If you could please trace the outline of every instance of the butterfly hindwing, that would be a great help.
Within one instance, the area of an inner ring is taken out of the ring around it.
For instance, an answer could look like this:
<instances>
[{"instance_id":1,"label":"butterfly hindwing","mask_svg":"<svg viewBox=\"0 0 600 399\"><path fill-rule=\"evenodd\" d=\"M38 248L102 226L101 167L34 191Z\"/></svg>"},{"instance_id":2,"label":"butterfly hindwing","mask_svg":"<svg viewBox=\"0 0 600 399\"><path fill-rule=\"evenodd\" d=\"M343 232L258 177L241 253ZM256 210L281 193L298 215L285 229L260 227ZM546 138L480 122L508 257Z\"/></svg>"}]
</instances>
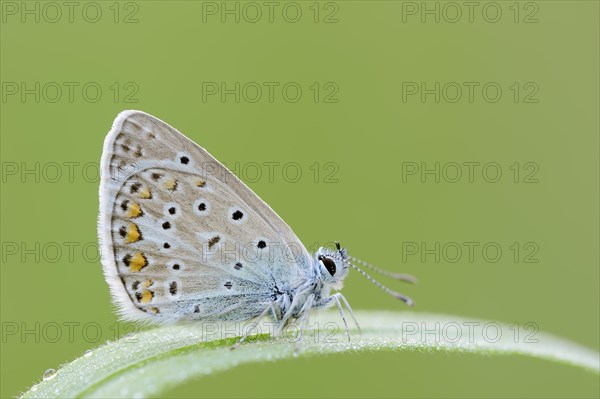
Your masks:
<instances>
[{"instance_id":1,"label":"butterfly hindwing","mask_svg":"<svg viewBox=\"0 0 600 399\"><path fill-rule=\"evenodd\" d=\"M256 316L263 310L273 288L293 285L308 269L309 259L306 250L292 231L278 215L235 176L203 149L160 120L139 111L126 111L118 116L105 142L102 164L100 219L99 224L104 272L122 316L130 320L162 321L195 320L244 320Z\"/></svg>"}]
</instances>

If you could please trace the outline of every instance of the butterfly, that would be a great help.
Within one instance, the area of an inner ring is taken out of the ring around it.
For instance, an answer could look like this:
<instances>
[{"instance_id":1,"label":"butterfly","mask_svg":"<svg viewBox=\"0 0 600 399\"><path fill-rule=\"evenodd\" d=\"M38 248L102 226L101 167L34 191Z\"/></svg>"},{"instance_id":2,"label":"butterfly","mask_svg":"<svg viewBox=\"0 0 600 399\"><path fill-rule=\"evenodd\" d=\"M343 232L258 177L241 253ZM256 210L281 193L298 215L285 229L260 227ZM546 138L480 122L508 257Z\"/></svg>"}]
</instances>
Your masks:
<instances>
[{"instance_id":1,"label":"butterfly","mask_svg":"<svg viewBox=\"0 0 600 399\"><path fill-rule=\"evenodd\" d=\"M340 291L351 267L388 293L411 306L413 300L382 285L355 264L360 265L392 278L412 282L414 277L384 271L348 255L347 250L336 243L334 248L320 248L312 256L291 229L275 212L238 178L205 150L166 123L142 111L124 111L117 116L105 140L101 162L100 209L98 226L103 270L113 300L123 320L150 323L164 323L206 321L244 321L271 317L280 330L293 321L298 321L303 331L311 309L337 306L349 336L344 306L357 324L349 304Z\"/></svg>"}]
</instances>

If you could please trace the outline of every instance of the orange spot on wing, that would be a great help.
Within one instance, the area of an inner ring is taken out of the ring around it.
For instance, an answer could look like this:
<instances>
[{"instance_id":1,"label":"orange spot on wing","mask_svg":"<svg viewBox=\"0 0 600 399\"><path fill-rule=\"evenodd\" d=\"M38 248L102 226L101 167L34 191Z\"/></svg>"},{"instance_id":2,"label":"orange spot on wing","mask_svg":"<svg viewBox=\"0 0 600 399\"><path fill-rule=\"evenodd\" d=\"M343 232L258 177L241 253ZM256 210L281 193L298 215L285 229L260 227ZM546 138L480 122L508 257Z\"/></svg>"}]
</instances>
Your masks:
<instances>
[{"instance_id":1,"label":"orange spot on wing","mask_svg":"<svg viewBox=\"0 0 600 399\"><path fill-rule=\"evenodd\" d=\"M127 243L133 243L138 241L142 239L142 235L137 225L133 223L131 223L127 232L127 234L126 239Z\"/></svg>"},{"instance_id":2,"label":"orange spot on wing","mask_svg":"<svg viewBox=\"0 0 600 399\"><path fill-rule=\"evenodd\" d=\"M146 258L141 252L136 252L132 257L128 259L130 271L133 272L138 272L149 264Z\"/></svg>"},{"instance_id":3,"label":"orange spot on wing","mask_svg":"<svg viewBox=\"0 0 600 399\"><path fill-rule=\"evenodd\" d=\"M128 210L127 217L132 218L136 218L143 215L143 211L138 203L131 203L128 208Z\"/></svg>"},{"instance_id":4,"label":"orange spot on wing","mask_svg":"<svg viewBox=\"0 0 600 399\"><path fill-rule=\"evenodd\" d=\"M152 194L150 190L147 188L143 188L139 193L140 198L145 199L150 199L152 198Z\"/></svg>"},{"instance_id":5,"label":"orange spot on wing","mask_svg":"<svg viewBox=\"0 0 600 399\"><path fill-rule=\"evenodd\" d=\"M173 191L177 188L177 181L173 179L169 179L165 184L166 189Z\"/></svg>"},{"instance_id":6,"label":"orange spot on wing","mask_svg":"<svg viewBox=\"0 0 600 399\"><path fill-rule=\"evenodd\" d=\"M141 295L141 297L139 300L140 303L145 304L149 303L153 298L154 294L152 291L148 290L144 290Z\"/></svg>"}]
</instances>

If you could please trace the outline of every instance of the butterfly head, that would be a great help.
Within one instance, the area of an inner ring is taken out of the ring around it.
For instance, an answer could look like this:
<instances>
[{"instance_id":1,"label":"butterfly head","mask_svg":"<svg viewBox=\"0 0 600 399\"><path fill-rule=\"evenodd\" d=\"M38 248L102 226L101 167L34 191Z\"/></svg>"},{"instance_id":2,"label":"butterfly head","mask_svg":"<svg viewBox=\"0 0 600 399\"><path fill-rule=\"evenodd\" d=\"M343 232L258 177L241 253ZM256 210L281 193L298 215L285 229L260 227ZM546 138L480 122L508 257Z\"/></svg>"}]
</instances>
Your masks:
<instances>
[{"instance_id":1,"label":"butterfly head","mask_svg":"<svg viewBox=\"0 0 600 399\"><path fill-rule=\"evenodd\" d=\"M315 264L321 278L326 284L339 291L343 286L343 282L349 271L348 257L346 249L342 248L338 242L336 242L336 249L332 250L324 247L320 247L315 255Z\"/></svg>"}]
</instances>

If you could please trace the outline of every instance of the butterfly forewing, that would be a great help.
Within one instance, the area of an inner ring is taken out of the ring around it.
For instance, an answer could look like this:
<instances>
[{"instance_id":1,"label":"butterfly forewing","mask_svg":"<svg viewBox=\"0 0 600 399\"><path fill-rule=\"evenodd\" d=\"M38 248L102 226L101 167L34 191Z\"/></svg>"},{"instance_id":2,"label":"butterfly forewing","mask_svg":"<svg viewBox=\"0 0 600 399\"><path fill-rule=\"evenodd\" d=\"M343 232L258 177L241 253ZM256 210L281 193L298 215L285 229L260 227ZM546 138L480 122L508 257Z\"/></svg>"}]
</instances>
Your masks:
<instances>
[{"instance_id":1,"label":"butterfly forewing","mask_svg":"<svg viewBox=\"0 0 600 399\"><path fill-rule=\"evenodd\" d=\"M127 319L153 321L202 320L243 320L257 316L264 310L274 288L283 289L293 287L308 271L309 255L291 229L264 202L211 155L177 131L154 117L137 111L128 111L119 115L105 141L100 192L101 203L99 229L105 275L122 316Z\"/></svg>"}]
</instances>

